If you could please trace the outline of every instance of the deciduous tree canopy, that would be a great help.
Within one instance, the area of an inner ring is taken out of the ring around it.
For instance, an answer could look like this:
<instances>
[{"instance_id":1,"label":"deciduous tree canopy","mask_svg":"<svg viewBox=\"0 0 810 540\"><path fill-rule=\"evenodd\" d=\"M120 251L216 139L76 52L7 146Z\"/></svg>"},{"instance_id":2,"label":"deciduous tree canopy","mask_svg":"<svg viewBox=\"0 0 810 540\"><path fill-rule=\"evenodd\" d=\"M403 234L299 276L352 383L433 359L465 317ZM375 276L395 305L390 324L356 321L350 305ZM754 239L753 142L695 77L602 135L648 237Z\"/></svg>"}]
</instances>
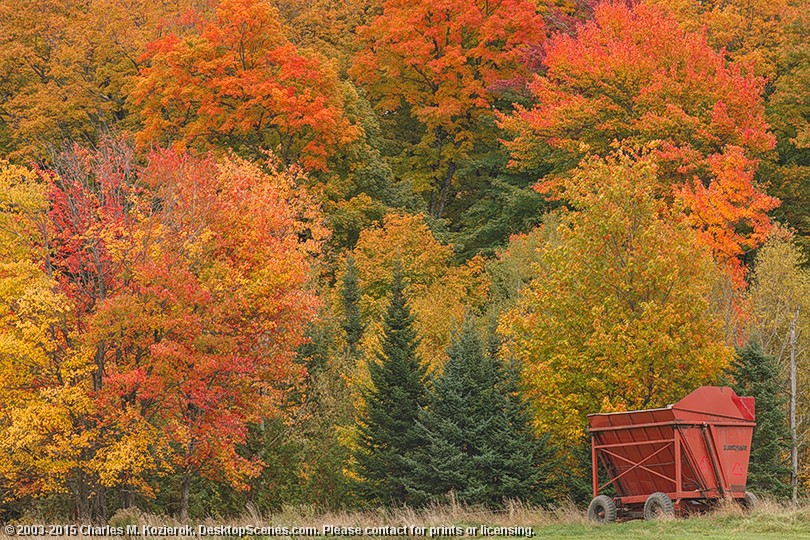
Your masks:
<instances>
[{"instance_id":1,"label":"deciduous tree canopy","mask_svg":"<svg viewBox=\"0 0 810 540\"><path fill-rule=\"evenodd\" d=\"M144 58L150 65L138 80L132 99L142 107L143 127L138 136L142 145L154 142L201 149L229 147L253 157L260 157L263 150L273 150L285 164L299 162L306 168L318 170L325 168L325 160L338 144L351 141L360 134L359 128L350 124L344 116L341 91L335 68L317 53L300 51L288 41L277 11L269 2L252 0L222 0L211 18L200 12L192 14L185 31L169 34L148 45Z\"/></svg>"},{"instance_id":2,"label":"deciduous tree canopy","mask_svg":"<svg viewBox=\"0 0 810 540\"><path fill-rule=\"evenodd\" d=\"M452 489L464 503L498 506L506 496L540 503L583 498L586 414L673 403L699 384L719 382L736 350L752 343L735 366L739 387L764 394L773 421L788 391L783 372L765 389L754 370L786 367L789 329L795 327L799 385L806 377L810 311L806 251L810 243L810 43L807 0L86 0L0 1L0 521L100 522L130 507L186 519L243 514L247 505L262 516L292 504L324 509L379 503L431 504ZM800 481L810 487L810 447L799 429ZM486 355L473 337L487 326L499 328ZM797 417L806 421L810 403L800 392Z\"/></svg>"},{"instance_id":3,"label":"deciduous tree canopy","mask_svg":"<svg viewBox=\"0 0 810 540\"><path fill-rule=\"evenodd\" d=\"M659 168L651 157L638 158L621 152L605 159L591 158L564 180L563 190L576 210L562 217L556 240L543 245L534 280L522 293L518 305L503 316L500 326L507 338L506 350L523 361L539 428L551 431L557 441L575 444L584 433L585 415L593 411L627 410L663 406L702 384L712 383L730 360L733 352L725 343L719 318L711 310L709 295L719 273L708 251L694 242L694 232L653 194Z\"/></svg>"},{"instance_id":4,"label":"deciduous tree canopy","mask_svg":"<svg viewBox=\"0 0 810 540\"><path fill-rule=\"evenodd\" d=\"M631 8L619 3L603 3L595 10L594 19L581 26L573 36L561 35L552 40L546 50L546 73L534 79L529 87L537 104L530 108L519 106L513 115L502 118L501 124L511 135L507 143L516 166L531 166L543 161L553 165L558 174L538 184L539 190L556 188L561 174L571 170L586 154L607 155L617 142L655 145L662 172L656 190L660 197L680 200L685 206L693 226L701 232L700 237L742 286L743 269L739 257L761 244L771 226L766 213L778 205L778 201L764 193L754 178L758 160L774 147L774 138L765 122L762 95L764 80L726 61L723 54L711 48L704 34L683 31L674 18L657 8L643 4Z\"/></svg>"}]
</instances>

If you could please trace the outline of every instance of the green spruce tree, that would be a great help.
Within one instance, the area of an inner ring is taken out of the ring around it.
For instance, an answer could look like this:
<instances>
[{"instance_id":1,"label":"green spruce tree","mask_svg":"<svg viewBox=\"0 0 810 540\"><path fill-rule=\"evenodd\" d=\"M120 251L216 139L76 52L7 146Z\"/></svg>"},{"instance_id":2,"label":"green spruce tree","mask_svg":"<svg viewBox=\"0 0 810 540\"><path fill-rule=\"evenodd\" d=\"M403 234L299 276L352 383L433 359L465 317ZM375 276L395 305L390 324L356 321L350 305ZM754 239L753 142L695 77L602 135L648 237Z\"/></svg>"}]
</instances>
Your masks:
<instances>
[{"instance_id":1,"label":"green spruce tree","mask_svg":"<svg viewBox=\"0 0 810 540\"><path fill-rule=\"evenodd\" d=\"M356 458L360 480L358 487L359 495L369 502L388 504L409 502L409 496L405 486L405 479L408 469L405 457L414 451L421 443L415 428L416 419L426 400L426 369L419 360L416 352L418 341L413 318L404 296L402 273L397 264L391 289L391 301L384 320L384 332L381 351L378 355L378 361L368 364L373 387L365 394L365 411L360 423L359 447Z\"/></svg>"},{"instance_id":2,"label":"green spruce tree","mask_svg":"<svg viewBox=\"0 0 810 540\"><path fill-rule=\"evenodd\" d=\"M790 493L790 470L787 459L789 452L790 437L786 414L786 398L780 386L778 368L773 358L765 354L755 342L751 342L745 347L738 351L736 358L730 367L729 373L734 381L732 388L739 396L751 396L755 398L756 420L752 443L747 488L758 494L768 494L778 497L787 497Z\"/></svg>"},{"instance_id":3,"label":"green spruce tree","mask_svg":"<svg viewBox=\"0 0 810 540\"><path fill-rule=\"evenodd\" d=\"M354 262L354 258L350 255L347 259L347 268L342 281L342 287L340 291L340 297L343 310L343 318L342 327L346 334L349 351L352 356L356 356L358 345L362 337L364 329L361 319L359 307L360 293L358 283L358 275Z\"/></svg>"},{"instance_id":4,"label":"green spruce tree","mask_svg":"<svg viewBox=\"0 0 810 540\"><path fill-rule=\"evenodd\" d=\"M552 464L543 439L537 439L534 435L528 410L518 391L518 371L515 366L505 366L493 354L485 355L473 324L468 320L449 352L450 358L442 374L436 379L428 407L420 414L418 431L425 444L406 458L411 470L407 484L414 502L425 503L439 499L451 491L461 503L497 507L509 498L543 503L546 479Z\"/></svg>"},{"instance_id":5,"label":"green spruce tree","mask_svg":"<svg viewBox=\"0 0 810 540\"><path fill-rule=\"evenodd\" d=\"M553 476L561 465L549 443L549 434L536 435L529 404L521 387L521 366L517 361L513 360L502 363L497 356L492 356L499 378L497 389L505 398L505 429L500 441L501 468L502 472L500 487L496 496L500 499L516 499L528 502L543 504L549 502L553 488Z\"/></svg>"}]
</instances>

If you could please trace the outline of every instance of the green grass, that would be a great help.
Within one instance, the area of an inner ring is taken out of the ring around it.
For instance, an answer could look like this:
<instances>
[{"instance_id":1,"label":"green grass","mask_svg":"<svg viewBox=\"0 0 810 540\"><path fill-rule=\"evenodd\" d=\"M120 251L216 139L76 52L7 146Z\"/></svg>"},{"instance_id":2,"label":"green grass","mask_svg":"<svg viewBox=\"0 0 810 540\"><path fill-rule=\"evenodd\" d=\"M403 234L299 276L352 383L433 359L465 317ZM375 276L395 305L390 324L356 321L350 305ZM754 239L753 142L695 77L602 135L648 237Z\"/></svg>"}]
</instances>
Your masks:
<instances>
[{"instance_id":1,"label":"green grass","mask_svg":"<svg viewBox=\"0 0 810 540\"><path fill-rule=\"evenodd\" d=\"M752 513L745 513L735 504L731 503L723 505L711 513L682 518L651 521L637 520L599 525L591 524L583 513L573 510L562 514L558 512L554 518L534 527L537 538L584 539L591 540L612 539L633 540L638 539L665 540L674 539L759 540L810 539L810 506L805 505L795 509L764 500Z\"/></svg>"},{"instance_id":2,"label":"green grass","mask_svg":"<svg viewBox=\"0 0 810 540\"><path fill-rule=\"evenodd\" d=\"M711 516L695 517L654 522L634 521L594 526L585 523L567 524L546 524L535 527L536 538L583 539L593 540L610 539L620 539L624 540L643 539L668 540L673 539L760 540L810 539L810 518L793 519L782 514L770 516L760 514L753 516L729 516L717 517Z\"/></svg>"}]
</instances>

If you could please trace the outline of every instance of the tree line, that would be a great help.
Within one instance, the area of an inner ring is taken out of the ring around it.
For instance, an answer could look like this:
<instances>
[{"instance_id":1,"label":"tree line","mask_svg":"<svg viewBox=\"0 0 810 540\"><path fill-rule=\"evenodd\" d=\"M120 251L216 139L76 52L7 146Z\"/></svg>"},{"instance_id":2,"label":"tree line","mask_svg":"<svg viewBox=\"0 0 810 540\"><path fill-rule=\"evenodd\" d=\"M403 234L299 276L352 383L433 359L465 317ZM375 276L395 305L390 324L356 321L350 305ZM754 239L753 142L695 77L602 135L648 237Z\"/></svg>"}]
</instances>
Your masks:
<instances>
[{"instance_id":1,"label":"tree line","mask_svg":"<svg viewBox=\"0 0 810 540\"><path fill-rule=\"evenodd\" d=\"M665 406L702 384L727 384L759 399L750 488L784 497L789 491L787 408L791 329L797 361L799 425L808 418L807 341L810 336L808 88L807 5L803 0L698 2L384 0L48 1L37 5L13 0L0 4L0 509L2 520L29 514L101 520L132 506L185 519L306 503L323 508L458 501L495 507L512 498L545 505L588 498L586 414ZM798 430L799 487L808 486L806 439Z\"/></svg>"}]
</instances>

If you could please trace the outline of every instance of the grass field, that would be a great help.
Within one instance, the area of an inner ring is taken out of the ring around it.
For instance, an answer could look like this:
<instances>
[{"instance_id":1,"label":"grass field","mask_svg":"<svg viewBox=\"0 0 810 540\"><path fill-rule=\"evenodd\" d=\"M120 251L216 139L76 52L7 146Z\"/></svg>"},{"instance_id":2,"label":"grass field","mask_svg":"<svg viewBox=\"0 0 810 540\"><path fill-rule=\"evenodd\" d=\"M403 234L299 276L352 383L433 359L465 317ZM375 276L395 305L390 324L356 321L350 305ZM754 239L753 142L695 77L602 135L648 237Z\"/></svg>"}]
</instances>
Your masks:
<instances>
[{"instance_id":1,"label":"grass field","mask_svg":"<svg viewBox=\"0 0 810 540\"><path fill-rule=\"evenodd\" d=\"M764 501L752 513L745 513L735 504L726 504L709 514L687 518L658 520L651 522L638 520L594 526L588 519L585 512L576 508L561 508L551 512L515 505L503 513L493 513L454 507L443 507L420 513L399 511L380 516L385 522L431 526L458 525L464 527L472 525L532 527L536 538L586 539L590 540L609 539L653 539L658 540L699 538L741 540L810 538L810 505L804 505L795 510L775 503ZM374 516L362 516L354 515L355 522L375 523ZM348 522L353 521L349 516L335 516L340 521L349 517ZM329 515L321 517L318 521L327 522Z\"/></svg>"},{"instance_id":2,"label":"grass field","mask_svg":"<svg viewBox=\"0 0 810 540\"><path fill-rule=\"evenodd\" d=\"M610 539L651 539L660 540L701 538L705 539L756 540L810 539L810 506L806 505L794 510L772 502L764 502L755 510L747 515L735 504L724 505L710 514L680 519L668 519L651 522L639 520L595 526L589 522L584 511L574 508L560 508L552 512L515 505L502 514L451 506L436 508L423 512L401 510L375 513L314 515L307 519L298 517L296 511L288 511L274 517L274 521L280 522L322 525L327 523L348 526L374 526L382 523L396 525L416 525L426 527L456 526L531 527L536 538L585 539L589 540ZM479 535L478 538L493 538Z\"/></svg>"},{"instance_id":3,"label":"grass field","mask_svg":"<svg viewBox=\"0 0 810 540\"><path fill-rule=\"evenodd\" d=\"M759 514L751 516L709 516L653 522L636 521L599 526L593 526L582 523L548 524L537 526L535 530L538 538L585 539L591 540L610 539L621 539L626 540L641 539L672 540L679 539L756 540L810 539L810 516L789 515L786 512L774 515Z\"/></svg>"},{"instance_id":4,"label":"grass field","mask_svg":"<svg viewBox=\"0 0 810 540\"><path fill-rule=\"evenodd\" d=\"M687 518L669 519L647 522L641 520L601 525L592 525L582 510L571 507L565 507L550 511L512 504L505 512L494 512L451 505L420 511L405 509L336 513L319 513L310 508L290 508L274 515L262 516L255 512L248 512L239 519L229 520L210 518L188 524L196 531L199 526L245 528L250 526L307 527L322 531L325 527L364 530L369 527L425 528L425 535L410 535L413 539L430 538L437 539L500 538L490 534L448 534L448 531L465 531L469 528L519 527L531 530L533 538L585 539L589 540L612 539L630 540L639 539L667 540L671 539L766 540L810 539L810 505L806 504L795 510L773 503L765 502L752 512L745 514L734 504L725 505L709 514ZM126 510L110 518L110 526L123 528L134 525L141 527L175 527L180 525L175 519ZM394 536L376 536L364 533L358 536L319 535L318 538L389 538ZM70 538L99 538L102 534L87 535L77 531ZM166 538L170 537L138 534L129 538ZM8 535L0 530L0 538L19 538L22 534ZM238 538L235 534L225 536L209 535L204 538ZM528 534L518 534L508 538L528 538ZM244 538L262 538L262 536L244 536ZM286 536L277 535L270 538L280 539ZM429 535L432 527L435 535Z\"/></svg>"}]
</instances>

